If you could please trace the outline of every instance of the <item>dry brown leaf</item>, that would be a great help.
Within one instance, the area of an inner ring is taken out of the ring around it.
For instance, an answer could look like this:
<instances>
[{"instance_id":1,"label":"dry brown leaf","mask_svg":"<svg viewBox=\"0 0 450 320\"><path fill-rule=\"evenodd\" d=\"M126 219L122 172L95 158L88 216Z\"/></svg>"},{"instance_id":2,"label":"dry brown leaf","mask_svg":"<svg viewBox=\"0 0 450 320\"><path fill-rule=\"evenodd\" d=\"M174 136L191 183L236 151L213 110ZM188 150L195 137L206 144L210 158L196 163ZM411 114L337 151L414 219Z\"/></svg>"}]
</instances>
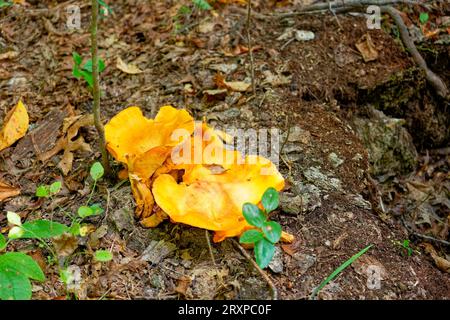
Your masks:
<instances>
[{"instance_id":1,"label":"dry brown leaf","mask_svg":"<svg viewBox=\"0 0 450 320\"><path fill-rule=\"evenodd\" d=\"M54 246L56 252L58 256L62 257L66 257L71 255L78 247L78 238L69 233L65 233L60 236L52 238L52 242Z\"/></svg>"},{"instance_id":2,"label":"dry brown leaf","mask_svg":"<svg viewBox=\"0 0 450 320\"><path fill-rule=\"evenodd\" d=\"M91 152L92 150L89 144L87 144L82 136L78 137L75 141L71 140L76 137L80 128L93 125L94 121L93 114L76 117L72 117L64 119L63 135L57 142L54 148L40 155L39 157L41 161L46 161L61 151L64 150L63 156L61 160L58 164L58 166L62 171L64 175L68 174L72 168L73 158L73 152L77 150Z\"/></svg>"},{"instance_id":3,"label":"dry brown leaf","mask_svg":"<svg viewBox=\"0 0 450 320\"><path fill-rule=\"evenodd\" d=\"M183 295L186 295L186 292L190 285L192 281L193 280L189 277L187 276L182 276L182 277L178 279L178 283L174 291Z\"/></svg>"},{"instance_id":4,"label":"dry brown leaf","mask_svg":"<svg viewBox=\"0 0 450 320\"><path fill-rule=\"evenodd\" d=\"M0 54L0 60L13 59L19 56L19 53L15 51L10 51Z\"/></svg>"},{"instance_id":5,"label":"dry brown leaf","mask_svg":"<svg viewBox=\"0 0 450 320\"><path fill-rule=\"evenodd\" d=\"M361 38L355 46L358 49L362 56L365 62L375 61L378 57L378 52L375 47L369 34L368 33L361 37Z\"/></svg>"},{"instance_id":6,"label":"dry brown leaf","mask_svg":"<svg viewBox=\"0 0 450 320\"><path fill-rule=\"evenodd\" d=\"M450 261L439 256L438 254L432 245L428 243L424 243L423 245L425 249L425 250L433 259L437 267L442 271L447 272L445 273L450 273Z\"/></svg>"},{"instance_id":7,"label":"dry brown leaf","mask_svg":"<svg viewBox=\"0 0 450 320\"><path fill-rule=\"evenodd\" d=\"M123 61L120 57L117 57L116 66L118 69L128 74L138 74L143 72L143 71L139 69L136 65L132 64L128 64Z\"/></svg>"},{"instance_id":8,"label":"dry brown leaf","mask_svg":"<svg viewBox=\"0 0 450 320\"><path fill-rule=\"evenodd\" d=\"M3 182L0 179L0 202L8 198L16 196L20 194L20 189L9 185L7 183Z\"/></svg>"},{"instance_id":9,"label":"dry brown leaf","mask_svg":"<svg viewBox=\"0 0 450 320\"><path fill-rule=\"evenodd\" d=\"M10 146L25 135L28 129L29 123L29 119L27 111L21 100L19 100L18 104L11 110L7 114L4 120L3 126L0 132L0 151Z\"/></svg>"},{"instance_id":10,"label":"dry brown leaf","mask_svg":"<svg viewBox=\"0 0 450 320\"><path fill-rule=\"evenodd\" d=\"M229 82L225 80L221 74L217 74L214 78L214 80L216 84L219 88L224 88L228 89L232 91L240 92L244 92L248 90L251 85L251 83L247 83L243 81L231 81Z\"/></svg>"}]
</instances>

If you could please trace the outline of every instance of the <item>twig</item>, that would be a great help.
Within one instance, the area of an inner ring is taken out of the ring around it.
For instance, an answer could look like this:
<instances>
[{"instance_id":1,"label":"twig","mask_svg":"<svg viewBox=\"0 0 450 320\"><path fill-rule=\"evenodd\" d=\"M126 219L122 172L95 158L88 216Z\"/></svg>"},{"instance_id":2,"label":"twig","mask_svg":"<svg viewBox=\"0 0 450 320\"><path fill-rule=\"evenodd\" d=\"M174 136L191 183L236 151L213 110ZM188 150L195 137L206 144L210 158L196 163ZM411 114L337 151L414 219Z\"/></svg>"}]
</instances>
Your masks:
<instances>
[{"instance_id":1,"label":"twig","mask_svg":"<svg viewBox=\"0 0 450 320\"><path fill-rule=\"evenodd\" d=\"M254 267L260 274L262 276L269 286L271 290L272 294L272 300L277 300L278 298L278 292L275 286L272 281L269 277L258 265L252 258L248 253L236 240L232 239L231 240L233 243L247 259L251 262Z\"/></svg>"},{"instance_id":2,"label":"twig","mask_svg":"<svg viewBox=\"0 0 450 320\"><path fill-rule=\"evenodd\" d=\"M424 6L427 2L431 2L434 0L423 1L425 2L419 3L414 0L344 0L346 1L338 0L334 0L336 1L321 3L323 2L300 7L299 9L293 11L276 13L268 15L254 12L253 15L256 18L261 20L270 19L280 19L292 17L300 15L322 13L332 9L351 8L359 8L371 5L383 6L401 3L406 4L420 5ZM231 8L236 12L244 14L244 10L240 8Z\"/></svg>"},{"instance_id":3,"label":"twig","mask_svg":"<svg viewBox=\"0 0 450 320\"><path fill-rule=\"evenodd\" d=\"M448 98L449 94L448 89L442 79L428 68L425 61L418 51L414 43L409 34L409 32L403 20L400 15L398 10L390 6L381 6L381 12L387 13L391 16L398 27L400 32L401 37L404 44L412 56L417 65L425 72L427 79L434 88L439 95L444 98Z\"/></svg>"},{"instance_id":4,"label":"twig","mask_svg":"<svg viewBox=\"0 0 450 320\"><path fill-rule=\"evenodd\" d=\"M100 95L99 80L98 57L97 31L98 27L98 16L99 8L97 0L92 0L91 42L92 65L93 87L93 107L94 121L99 137L99 148L101 153L102 159L102 163L106 176L111 176L111 170L109 162L108 155L106 148L105 135L104 128L100 118Z\"/></svg>"},{"instance_id":5,"label":"twig","mask_svg":"<svg viewBox=\"0 0 450 320\"><path fill-rule=\"evenodd\" d=\"M450 246L450 242L447 242L449 241L439 239L429 236L418 233L412 233L412 235L425 239L437 242L445 245Z\"/></svg>"},{"instance_id":6,"label":"twig","mask_svg":"<svg viewBox=\"0 0 450 320\"><path fill-rule=\"evenodd\" d=\"M251 24L251 0L248 0L247 11L247 22L246 26L247 32L247 40L249 51L250 62L251 70L251 79L252 91L254 95L256 92L255 78L254 65L254 60L252 46L250 30Z\"/></svg>"}]
</instances>

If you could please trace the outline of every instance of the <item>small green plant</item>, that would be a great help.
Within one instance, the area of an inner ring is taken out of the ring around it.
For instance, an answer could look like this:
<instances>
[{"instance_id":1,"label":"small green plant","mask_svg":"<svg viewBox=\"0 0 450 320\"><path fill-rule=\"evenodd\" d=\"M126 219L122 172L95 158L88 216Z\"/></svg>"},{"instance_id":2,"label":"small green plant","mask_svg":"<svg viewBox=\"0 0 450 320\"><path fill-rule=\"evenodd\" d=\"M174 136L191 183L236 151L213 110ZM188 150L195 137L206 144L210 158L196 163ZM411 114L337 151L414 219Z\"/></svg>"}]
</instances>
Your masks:
<instances>
[{"instance_id":1,"label":"small green plant","mask_svg":"<svg viewBox=\"0 0 450 320\"><path fill-rule=\"evenodd\" d=\"M48 260L50 264L58 261L58 255L46 241L46 240L61 236L65 233L70 233L74 236L83 236L87 233L83 231L88 227L82 224L83 220L88 217L102 214L105 210L98 204L89 204L94 193L98 180L102 178L104 174L104 170L102 166L99 162L95 162L90 169L90 175L94 182L91 193L86 205L79 208L76 217L71 216L71 227L49 220L39 219L22 223L21 218L16 212L7 212L7 220L10 226L8 236L8 240L0 233L0 251L5 250L9 242L13 240L28 239L34 239L39 241L40 247L45 247L50 253ZM39 266L32 258L21 252L10 252L0 255L0 300L7 299L27 299L31 298L31 288L30 279L40 281L44 281L45 277ZM36 195L41 198L50 198L54 196L61 190L62 186L61 182L57 181L49 185L40 185L36 190ZM94 253L94 260L101 262L105 262L112 259L112 255L109 251L99 250ZM63 260L60 266L59 272L61 276L61 280L66 284L67 271Z\"/></svg>"},{"instance_id":2,"label":"small green plant","mask_svg":"<svg viewBox=\"0 0 450 320\"><path fill-rule=\"evenodd\" d=\"M243 214L247 222L258 229L246 230L240 237L240 243L249 244L254 244L254 248L255 260L260 268L264 268L268 266L274 255L275 251L275 245L281 237L282 231L281 225L276 222L268 220L268 214L277 208L279 204L279 196L277 191L273 188L268 188L263 194L261 202L265 210L262 210L254 204L250 203L245 203L243 206Z\"/></svg>"},{"instance_id":3,"label":"small green plant","mask_svg":"<svg viewBox=\"0 0 450 320\"><path fill-rule=\"evenodd\" d=\"M413 256L411 255L415 252L420 254L420 252L416 250L413 249L410 245L410 240L408 239L404 239L403 241L399 241L395 240L392 241L393 243L401 248L401 254L404 256Z\"/></svg>"},{"instance_id":4,"label":"small green plant","mask_svg":"<svg viewBox=\"0 0 450 320\"><path fill-rule=\"evenodd\" d=\"M57 181L49 185L41 185L37 187L36 192L36 196L42 198L48 198L53 196L60 192L62 185L60 181Z\"/></svg>"},{"instance_id":5,"label":"small green plant","mask_svg":"<svg viewBox=\"0 0 450 320\"><path fill-rule=\"evenodd\" d=\"M82 66L83 58L77 52L73 52L72 55L73 61L74 63L72 71L73 76L77 78L78 79L83 78L88 84L90 88L93 88L93 76L92 71L93 73L92 64L92 59L87 60L85 64L83 65ZM105 68L106 67L104 62L102 59L98 59L98 63L99 73L101 73Z\"/></svg>"},{"instance_id":6,"label":"small green plant","mask_svg":"<svg viewBox=\"0 0 450 320\"><path fill-rule=\"evenodd\" d=\"M112 260L113 256L111 252L107 250L97 250L94 255L94 259L98 262L107 262L111 260Z\"/></svg>"},{"instance_id":7,"label":"small green plant","mask_svg":"<svg viewBox=\"0 0 450 320\"><path fill-rule=\"evenodd\" d=\"M100 9L99 11L102 16L107 16L108 14L112 14L113 11L112 10L108 4L107 4L102 0L97 0L98 4L100 5Z\"/></svg>"},{"instance_id":8,"label":"small green plant","mask_svg":"<svg viewBox=\"0 0 450 320\"><path fill-rule=\"evenodd\" d=\"M14 4L8 1L6 1L0 0L0 8L4 7L8 7L13 5Z\"/></svg>"},{"instance_id":9,"label":"small green plant","mask_svg":"<svg viewBox=\"0 0 450 320\"><path fill-rule=\"evenodd\" d=\"M32 287L30 281L30 279L43 282L45 280L45 276L38 264L30 257L24 253L18 252L10 252L0 255L0 300L27 300L31 298L32 292Z\"/></svg>"},{"instance_id":10,"label":"small green plant","mask_svg":"<svg viewBox=\"0 0 450 320\"><path fill-rule=\"evenodd\" d=\"M201 10L207 11L212 9L211 5L205 0L192 0L194 6Z\"/></svg>"},{"instance_id":11,"label":"small green plant","mask_svg":"<svg viewBox=\"0 0 450 320\"><path fill-rule=\"evenodd\" d=\"M429 18L429 14L426 12L421 12L419 16L419 20L421 24L426 24L428 22Z\"/></svg>"},{"instance_id":12,"label":"small green plant","mask_svg":"<svg viewBox=\"0 0 450 320\"><path fill-rule=\"evenodd\" d=\"M361 256L367 252L373 245L369 245L363 249L353 256L347 260L336 269L323 281L321 283L313 292L310 298L314 299L317 294L332 280L336 277L356 260Z\"/></svg>"}]
</instances>

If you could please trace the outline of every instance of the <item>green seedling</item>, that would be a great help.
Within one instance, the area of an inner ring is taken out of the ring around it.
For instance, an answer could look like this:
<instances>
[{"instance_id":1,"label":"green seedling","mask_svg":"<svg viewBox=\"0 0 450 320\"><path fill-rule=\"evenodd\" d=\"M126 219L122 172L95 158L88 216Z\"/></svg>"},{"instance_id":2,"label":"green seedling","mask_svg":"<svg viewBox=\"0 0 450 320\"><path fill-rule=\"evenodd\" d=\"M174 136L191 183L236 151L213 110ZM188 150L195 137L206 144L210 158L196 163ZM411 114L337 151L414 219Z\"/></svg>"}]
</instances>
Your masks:
<instances>
[{"instance_id":1,"label":"green seedling","mask_svg":"<svg viewBox=\"0 0 450 320\"><path fill-rule=\"evenodd\" d=\"M429 18L429 14L426 12L421 12L419 16L419 20L421 24L426 24L428 22Z\"/></svg>"},{"instance_id":2,"label":"green seedling","mask_svg":"<svg viewBox=\"0 0 450 320\"><path fill-rule=\"evenodd\" d=\"M95 261L100 262L107 262L111 260L112 260L113 256L111 252L107 250L98 250L94 253L94 257Z\"/></svg>"},{"instance_id":3,"label":"green seedling","mask_svg":"<svg viewBox=\"0 0 450 320\"><path fill-rule=\"evenodd\" d=\"M12 6L14 4L8 1L6 1L0 0L0 8Z\"/></svg>"},{"instance_id":4,"label":"green seedling","mask_svg":"<svg viewBox=\"0 0 450 320\"><path fill-rule=\"evenodd\" d=\"M212 9L211 5L205 0L192 0L194 6L201 10L207 11Z\"/></svg>"},{"instance_id":5,"label":"green seedling","mask_svg":"<svg viewBox=\"0 0 450 320\"><path fill-rule=\"evenodd\" d=\"M255 260L260 268L264 268L268 266L274 255L275 251L275 244L281 239L282 229L280 224L276 222L268 220L268 214L277 208L279 204L279 196L277 191L273 188L268 188L263 195L261 202L264 208L262 211L256 204L246 203L243 206L243 214L247 222L257 229L246 230L240 237L240 243L249 244L254 244L254 248Z\"/></svg>"},{"instance_id":6,"label":"green seedling","mask_svg":"<svg viewBox=\"0 0 450 320\"><path fill-rule=\"evenodd\" d=\"M77 52L73 52L72 55L73 61L74 63L72 71L72 75L78 79L82 78L87 82L89 87L92 89L93 87L92 63L92 59L87 60L85 64L83 64L83 59ZM106 67L104 62L102 59L98 59L98 63L99 73L101 73Z\"/></svg>"}]
</instances>

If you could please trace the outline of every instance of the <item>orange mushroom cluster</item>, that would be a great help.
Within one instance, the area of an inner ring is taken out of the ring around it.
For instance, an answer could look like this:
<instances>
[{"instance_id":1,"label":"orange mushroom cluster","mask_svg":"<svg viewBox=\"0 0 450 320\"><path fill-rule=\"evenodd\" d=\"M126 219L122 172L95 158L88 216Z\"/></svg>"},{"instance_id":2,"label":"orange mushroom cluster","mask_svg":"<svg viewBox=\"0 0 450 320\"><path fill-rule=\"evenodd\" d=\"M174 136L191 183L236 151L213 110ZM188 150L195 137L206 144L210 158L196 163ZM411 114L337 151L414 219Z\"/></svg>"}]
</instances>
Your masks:
<instances>
[{"instance_id":1,"label":"orange mushroom cluster","mask_svg":"<svg viewBox=\"0 0 450 320\"><path fill-rule=\"evenodd\" d=\"M164 105L154 119L145 118L138 107L130 107L117 114L105 127L107 148L114 158L125 165L125 169L120 173L120 177L128 177L136 203L136 215L145 227L155 227L168 216L172 221L215 231L214 241L219 242L226 238L237 236L250 227L242 216L242 205L247 202L258 204L265 190L271 186L280 191L284 186L284 180L273 163L262 157L254 155L243 156L238 151L229 149L226 143L230 138L223 132L215 130L203 123L196 122L186 110L180 110Z\"/></svg>"}]
</instances>

